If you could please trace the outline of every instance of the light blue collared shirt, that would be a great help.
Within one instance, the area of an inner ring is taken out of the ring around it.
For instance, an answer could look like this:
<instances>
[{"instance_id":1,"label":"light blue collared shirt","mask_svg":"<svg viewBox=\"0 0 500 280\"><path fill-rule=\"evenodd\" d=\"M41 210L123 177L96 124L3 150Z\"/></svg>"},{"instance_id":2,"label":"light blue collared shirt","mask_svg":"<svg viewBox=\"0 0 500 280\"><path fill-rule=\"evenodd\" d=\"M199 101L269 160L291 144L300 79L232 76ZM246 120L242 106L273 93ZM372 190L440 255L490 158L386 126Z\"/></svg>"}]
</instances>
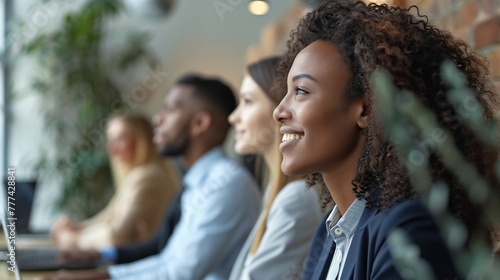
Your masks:
<instances>
[{"instance_id":1,"label":"light blue collared shirt","mask_svg":"<svg viewBox=\"0 0 500 280\"><path fill-rule=\"evenodd\" d=\"M340 279L353 237L362 214L365 208L366 201L363 199L355 199L344 215L342 216L336 204L326 222L327 230L336 244L335 250L326 280L331 280Z\"/></svg>"},{"instance_id":2,"label":"light blue collared shirt","mask_svg":"<svg viewBox=\"0 0 500 280\"><path fill-rule=\"evenodd\" d=\"M233 264L241 248L258 217L260 210L260 196L257 185L249 173L242 167L224 156L222 149L218 147L208 152L189 169L183 180L185 188L181 201L182 213L181 218L177 226L167 244L160 254L129 264L110 266L108 271L112 279L148 279L195 280L199 279L212 280L228 279Z\"/></svg>"}]
</instances>

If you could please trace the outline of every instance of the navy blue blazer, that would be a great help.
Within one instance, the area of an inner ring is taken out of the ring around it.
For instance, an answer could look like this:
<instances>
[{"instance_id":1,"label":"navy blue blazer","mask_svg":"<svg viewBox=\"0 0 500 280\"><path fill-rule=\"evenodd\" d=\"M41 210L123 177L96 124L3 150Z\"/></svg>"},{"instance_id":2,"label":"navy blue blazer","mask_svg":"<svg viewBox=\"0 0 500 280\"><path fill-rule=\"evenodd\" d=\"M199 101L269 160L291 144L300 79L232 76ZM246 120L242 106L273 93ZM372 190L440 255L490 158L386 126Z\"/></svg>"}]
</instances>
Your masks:
<instances>
[{"instance_id":1,"label":"navy blue blazer","mask_svg":"<svg viewBox=\"0 0 500 280\"><path fill-rule=\"evenodd\" d=\"M433 219L428 211L424 207L419 200L412 199L398 203L382 212L374 208L365 208L352 241L343 270L341 279L402 279L394 265L386 240L391 229L397 227L405 231L411 239L412 242L420 248L420 257L428 262L434 272L436 279L459 279L450 254L440 235ZM335 249L335 243L327 231L325 223L327 215L317 230L304 267L303 280L315 280L326 279Z\"/></svg>"}]
</instances>

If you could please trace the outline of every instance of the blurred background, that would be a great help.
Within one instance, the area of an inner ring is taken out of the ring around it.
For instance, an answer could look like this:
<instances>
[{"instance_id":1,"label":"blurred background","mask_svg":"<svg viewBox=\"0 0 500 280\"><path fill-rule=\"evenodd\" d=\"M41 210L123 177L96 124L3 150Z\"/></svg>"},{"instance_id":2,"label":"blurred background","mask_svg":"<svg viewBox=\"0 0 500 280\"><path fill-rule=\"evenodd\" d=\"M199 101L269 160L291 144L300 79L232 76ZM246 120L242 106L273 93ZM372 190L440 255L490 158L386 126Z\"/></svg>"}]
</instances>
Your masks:
<instances>
[{"instance_id":1,"label":"blurred background","mask_svg":"<svg viewBox=\"0 0 500 280\"><path fill-rule=\"evenodd\" d=\"M78 220L92 215L104 206L113 191L104 146L105 119L112 112L118 110L139 111L150 117L160 108L162 99L176 79L187 72L192 72L221 77L237 91L244 73L245 65L266 56L283 53L290 32L302 16L320 0L269 0L265 1L229 0L2 0L0 9L1 47L3 45L0 96L0 143L2 148L0 163L0 178L5 181L8 167L15 167L17 184L26 183L28 189L36 185L30 224L31 231L47 231L60 211L70 211ZM375 2L403 6L417 5L435 25L448 30L468 43L489 59L495 88L500 89L500 0L388 0Z\"/></svg>"}]
</instances>

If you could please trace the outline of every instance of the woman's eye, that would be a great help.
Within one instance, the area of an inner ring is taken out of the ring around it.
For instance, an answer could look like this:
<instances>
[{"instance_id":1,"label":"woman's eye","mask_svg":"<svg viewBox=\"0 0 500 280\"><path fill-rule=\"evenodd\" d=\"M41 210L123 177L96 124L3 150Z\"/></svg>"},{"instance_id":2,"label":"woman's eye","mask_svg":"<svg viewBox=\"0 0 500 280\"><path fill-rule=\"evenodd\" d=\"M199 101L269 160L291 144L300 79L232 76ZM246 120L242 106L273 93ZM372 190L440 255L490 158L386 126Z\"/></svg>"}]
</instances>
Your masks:
<instances>
[{"instance_id":1,"label":"woman's eye","mask_svg":"<svg viewBox=\"0 0 500 280\"><path fill-rule=\"evenodd\" d=\"M244 104L251 104L252 102L250 99L246 98L244 98L243 101Z\"/></svg>"},{"instance_id":2,"label":"woman's eye","mask_svg":"<svg viewBox=\"0 0 500 280\"><path fill-rule=\"evenodd\" d=\"M295 94L298 95L307 94L309 93L305 90L299 87L295 87Z\"/></svg>"}]
</instances>

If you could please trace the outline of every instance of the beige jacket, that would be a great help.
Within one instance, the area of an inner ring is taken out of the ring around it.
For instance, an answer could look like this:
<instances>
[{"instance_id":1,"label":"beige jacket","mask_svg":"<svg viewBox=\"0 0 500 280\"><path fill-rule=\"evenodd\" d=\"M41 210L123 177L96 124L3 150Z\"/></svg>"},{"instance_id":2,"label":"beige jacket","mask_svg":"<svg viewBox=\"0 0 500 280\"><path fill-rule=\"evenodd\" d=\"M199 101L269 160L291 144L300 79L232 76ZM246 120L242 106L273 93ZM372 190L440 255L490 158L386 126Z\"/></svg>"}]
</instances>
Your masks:
<instances>
[{"instance_id":1,"label":"beige jacket","mask_svg":"<svg viewBox=\"0 0 500 280\"><path fill-rule=\"evenodd\" d=\"M95 249L110 246L119 246L141 242L150 238L161 224L169 203L178 191L178 177L172 166L166 167L163 161L156 161L151 163L132 169L124 179L122 185L117 188L116 192L106 207L93 218L82 222L83 229L77 242L77 247L84 249Z\"/></svg>"}]
</instances>

